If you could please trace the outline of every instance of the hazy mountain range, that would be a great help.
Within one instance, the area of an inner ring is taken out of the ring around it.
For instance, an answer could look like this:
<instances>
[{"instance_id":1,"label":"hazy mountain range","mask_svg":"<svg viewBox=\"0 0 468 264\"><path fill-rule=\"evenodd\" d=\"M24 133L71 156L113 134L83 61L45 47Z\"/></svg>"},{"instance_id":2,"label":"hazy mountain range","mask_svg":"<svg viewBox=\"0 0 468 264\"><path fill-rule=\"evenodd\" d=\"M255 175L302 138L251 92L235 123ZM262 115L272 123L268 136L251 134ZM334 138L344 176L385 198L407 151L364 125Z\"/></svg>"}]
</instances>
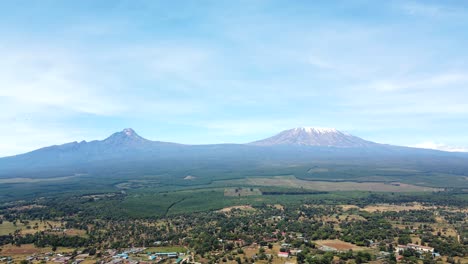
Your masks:
<instances>
[{"instance_id":1,"label":"hazy mountain range","mask_svg":"<svg viewBox=\"0 0 468 264\"><path fill-rule=\"evenodd\" d=\"M0 177L49 175L60 175L70 173L79 173L95 170L120 171L123 167L127 170L151 168L162 168L169 166L183 165L188 167L192 166L219 167L251 166L260 164L299 163L316 162L322 160L351 160L356 163L371 162L395 161L420 163L449 164L456 162L457 166L468 157L467 153L451 153L431 150L394 146L376 143L333 129L307 128L296 128L284 131L269 138L246 144L231 144L189 145L148 140L138 135L133 129L128 128L116 133L103 140L75 142L65 144L46 147L27 153L10 157L0 158Z\"/></svg>"}]
</instances>

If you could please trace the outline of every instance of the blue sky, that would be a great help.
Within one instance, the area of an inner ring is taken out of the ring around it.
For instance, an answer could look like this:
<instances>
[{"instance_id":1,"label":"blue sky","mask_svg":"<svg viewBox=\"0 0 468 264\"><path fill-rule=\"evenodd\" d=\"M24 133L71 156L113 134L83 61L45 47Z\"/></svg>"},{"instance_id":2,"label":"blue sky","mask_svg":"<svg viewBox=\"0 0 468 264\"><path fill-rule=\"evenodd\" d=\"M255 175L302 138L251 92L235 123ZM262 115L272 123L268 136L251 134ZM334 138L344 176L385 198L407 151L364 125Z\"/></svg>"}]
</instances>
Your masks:
<instances>
[{"instance_id":1,"label":"blue sky","mask_svg":"<svg viewBox=\"0 0 468 264\"><path fill-rule=\"evenodd\" d=\"M0 1L0 130L0 156L18 154L48 145L84 140L102 139L129 126L148 139L187 143L243 143L270 136L282 130L302 126L333 127L373 141L400 145L468 149L468 10L468 1L277 1L259 0L239 1L42 1Z\"/></svg>"}]
</instances>

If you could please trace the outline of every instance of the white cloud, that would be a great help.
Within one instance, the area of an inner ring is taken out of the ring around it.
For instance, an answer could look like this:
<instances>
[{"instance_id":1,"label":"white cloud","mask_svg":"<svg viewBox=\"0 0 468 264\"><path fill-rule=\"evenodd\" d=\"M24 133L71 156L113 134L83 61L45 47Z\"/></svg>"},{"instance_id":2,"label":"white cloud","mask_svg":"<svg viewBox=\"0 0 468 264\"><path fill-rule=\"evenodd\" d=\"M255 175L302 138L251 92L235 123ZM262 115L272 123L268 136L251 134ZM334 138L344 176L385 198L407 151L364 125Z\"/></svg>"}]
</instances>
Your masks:
<instances>
[{"instance_id":1,"label":"white cloud","mask_svg":"<svg viewBox=\"0 0 468 264\"><path fill-rule=\"evenodd\" d=\"M423 142L415 145L409 146L412 147L418 148L431 149L444 151L453 152L468 152L468 147L452 146L441 143L434 142L430 141L426 142Z\"/></svg>"},{"instance_id":2,"label":"white cloud","mask_svg":"<svg viewBox=\"0 0 468 264\"><path fill-rule=\"evenodd\" d=\"M403 6L402 4L402 9L408 13L408 14L415 15L434 16L438 16L443 13L443 9L439 6L420 3L414 2L406 2Z\"/></svg>"},{"instance_id":3,"label":"white cloud","mask_svg":"<svg viewBox=\"0 0 468 264\"><path fill-rule=\"evenodd\" d=\"M35 49L32 47L25 47L22 49L8 49L0 50L1 59L0 64L0 96L16 102L27 107L34 107L38 109L50 107L55 107L65 111L106 115L112 114L121 111L121 105L111 100L111 97L102 95L102 88L97 87L91 75L91 68L76 56L68 52L64 52Z\"/></svg>"},{"instance_id":4,"label":"white cloud","mask_svg":"<svg viewBox=\"0 0 468 264\"><path fill-rule=\"evenodd\" d=\"M417 1L403 1L403 4L400 5L400 8L405 12L410 15L417 16L423 16L427 17L436 18L451 16L459 15L463 14L463 10L458 7L457 8L446 5L442 5L431 3L426 2L428 1L415 2Z\"/></svg>"},{"instance_id":5,"label":"white cloud","mask_svg":"<svg viewBox=\"0 0 468 264\"><path fill-rule=\"evenodd\" d=\"M404 90L425 90L437 88L441 88L452 89L452 86L456 85L461 86L468 88L468 73L447 72L443 73L433 74L429 76L416 78L408 79L403 78L394 80L381 80L375 81L369 84L368 88L374 89L378 91L386 92L390 92Z\"/></svg>"}]
</instances>

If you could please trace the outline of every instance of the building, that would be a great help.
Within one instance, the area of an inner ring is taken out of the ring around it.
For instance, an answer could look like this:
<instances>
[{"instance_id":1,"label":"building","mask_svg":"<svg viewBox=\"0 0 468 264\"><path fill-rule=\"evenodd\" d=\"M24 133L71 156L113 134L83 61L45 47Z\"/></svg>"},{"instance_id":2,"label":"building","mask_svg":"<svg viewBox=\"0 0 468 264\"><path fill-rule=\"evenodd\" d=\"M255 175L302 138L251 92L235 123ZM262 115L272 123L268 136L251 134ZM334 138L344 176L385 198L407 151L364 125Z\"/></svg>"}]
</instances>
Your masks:
<instances>
[{"instance_id":1,"label":"building","mask_svg":"<svg viewBox=\"0 0 468 264\"><path fill-rule=\"evenodd\" d=\"M411 244L403 245L398 245L395 249L396 252L399 252L404 251L408 249L411 249L416 251L420 253L434 253L434 248L410 243Z\"/></svg>"},{"instance_id":2,"label":"building","mask_svg":"<svg viewBox=\"0 0 468 264\"><path fill-rule=\"evenodd\" d=\"M289 257L289 252L279 252L278 255L278 257L287 257L285 258Z\"/></svg>"},{"instance_id":3,"label":"building","mask_svg":"<svg viewBox=\"0 0 468 264\"><path fill-rule=\"evenodd\" d=\"M400 252L407 250L408 247L405 245L397 245L397 248L396 246L395 250L397 253Z\"/></svg>"},{"instance_id":4,"label":"building","mask_svg":"<svg viewBox=\"0 0 468 264\"><path fill-rule=\"evenodd\" d=\"M407 247L420 252L427 253L432 253L434 252L434 248L420 245L414 244L407 244Z\"/></svg>"},{"instance_id":5,"label":"building","mask_svg":"<svg viewBox=\"0 0 468 264\"><path fill-rule=\"evenodd\" d=\"M292 256L296 256L297 254L302 252L302 250L298 249L292 249L291 248L290 253Z\"/></svg>"},{"instance_id":6,"label":"building","mask_svg":"<svg viewBox=\"0 0 468 264\"><path fill-rule=\"evenodd\" d=\"M153 255L160 257L175 258L179 257L177 252L157 252Z\"/></svg>"}]
</instances>

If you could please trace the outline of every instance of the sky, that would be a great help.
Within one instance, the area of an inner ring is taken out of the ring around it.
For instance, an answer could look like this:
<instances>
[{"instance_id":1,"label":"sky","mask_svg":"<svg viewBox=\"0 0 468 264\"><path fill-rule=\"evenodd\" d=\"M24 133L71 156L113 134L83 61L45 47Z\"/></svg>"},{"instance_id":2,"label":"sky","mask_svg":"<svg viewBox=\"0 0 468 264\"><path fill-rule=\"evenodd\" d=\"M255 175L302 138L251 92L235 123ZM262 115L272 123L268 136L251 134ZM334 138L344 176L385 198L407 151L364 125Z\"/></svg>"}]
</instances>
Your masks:
<instances>
[{"instance_id":1,"label":"sky","mask_svg":"<svg viewBox=\"0 0 468 264\"><path fill-rule=\"evenodd\" d=\"M463 151L468 148L468 1L376 1L372 0L320 1L219 0L151 1L96 1L4 0L0 5L0 156L16 155L45 146L75 141L102 139L129 126L147 139L193 144L220 143L245 143L271 136L283 130L298 127L331 127L377 142L399 145Z\"/></svg>"}]
</instances>

